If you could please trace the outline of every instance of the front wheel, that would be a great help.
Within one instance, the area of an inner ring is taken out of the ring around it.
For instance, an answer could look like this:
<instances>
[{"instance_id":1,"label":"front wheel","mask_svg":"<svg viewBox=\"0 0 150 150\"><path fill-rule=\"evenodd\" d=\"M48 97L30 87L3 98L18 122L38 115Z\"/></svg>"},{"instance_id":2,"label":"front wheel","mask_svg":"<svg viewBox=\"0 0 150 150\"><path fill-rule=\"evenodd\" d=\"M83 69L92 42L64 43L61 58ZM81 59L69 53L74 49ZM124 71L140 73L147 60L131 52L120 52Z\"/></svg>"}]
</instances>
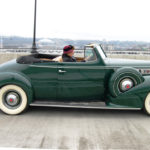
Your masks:
<instances>
[{"instance_id":1,"label":"front wheel","mask_svg":"<svg viewBox=\"0 0 150 150\"><path fill-rule=\"evenodd\" d=\"M145 110L143 111L149 115L150 115L150 93L149 93L146 98L144 104L144 106L142 110Z\"/></svg>"},{"instance_id":2,"label":"front wheel","mask_svg":"<svg viewBox=\"0 0 150 150\"><path fill-rule=\"evenodd\" d=\"M3 87L0 90L0 109L5 113L11 115L15 115L19 114L24 111L27 107L27 96L24 90L20 87L16 85L7 85Z\"/></svg>"}]
</instances>

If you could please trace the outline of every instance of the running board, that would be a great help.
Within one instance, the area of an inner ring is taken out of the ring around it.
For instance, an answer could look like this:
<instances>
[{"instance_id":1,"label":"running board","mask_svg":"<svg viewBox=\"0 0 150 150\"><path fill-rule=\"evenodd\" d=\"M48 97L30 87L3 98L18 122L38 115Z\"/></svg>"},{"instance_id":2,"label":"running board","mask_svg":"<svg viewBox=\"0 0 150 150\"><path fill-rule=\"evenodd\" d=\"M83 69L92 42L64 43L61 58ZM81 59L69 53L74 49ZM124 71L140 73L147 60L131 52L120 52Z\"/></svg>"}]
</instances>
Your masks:
<instances>
[{"instance_id":1,"label":"running board","mask_svg":"<svg viewBox=\"0 0 150 150\"><path fill-rule=\"evenodd\" d=\"M52 101L34 101L34 102L29 105L31 106L35 106L50 107L56 107L71 108L82 108L97 109L117 109L132 110L139 110L142 108L137 108L121 107L111 107L106 105L105 102L97 102L99 101L95 102L66 102L54 101L56 102Z\"/></svg>"}]
</instances>

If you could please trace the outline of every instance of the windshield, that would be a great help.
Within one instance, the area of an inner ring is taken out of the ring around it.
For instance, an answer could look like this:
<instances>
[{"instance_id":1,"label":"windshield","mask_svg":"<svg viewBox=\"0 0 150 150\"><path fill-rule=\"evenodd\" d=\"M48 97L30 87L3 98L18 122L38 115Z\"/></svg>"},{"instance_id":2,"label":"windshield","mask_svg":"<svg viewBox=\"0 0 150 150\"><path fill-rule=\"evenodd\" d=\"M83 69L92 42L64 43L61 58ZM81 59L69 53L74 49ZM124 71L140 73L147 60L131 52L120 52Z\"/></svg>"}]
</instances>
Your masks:
<instances>
[{"instance_id":1,"label":"windshield","mask_svg":"<svg viewBox=\"0 0 150 150\"><path fill-rule=\"evenodd\" d=\"M90 62L98 60L97 59L97 57L95 52L93 48L94 47L86 47L84 53L84 60L85 58L86 62Z\"/></svg>"}]
</instances>

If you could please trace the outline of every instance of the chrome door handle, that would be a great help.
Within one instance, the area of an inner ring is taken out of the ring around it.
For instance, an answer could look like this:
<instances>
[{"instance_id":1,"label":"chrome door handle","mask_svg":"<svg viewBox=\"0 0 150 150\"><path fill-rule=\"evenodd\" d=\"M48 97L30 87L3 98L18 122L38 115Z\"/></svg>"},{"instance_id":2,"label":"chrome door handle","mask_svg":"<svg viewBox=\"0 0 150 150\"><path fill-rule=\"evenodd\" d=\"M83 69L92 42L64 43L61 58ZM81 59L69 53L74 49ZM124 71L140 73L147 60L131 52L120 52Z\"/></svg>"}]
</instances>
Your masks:
<instances>
[{"instance_id":1,"label":"chrome door handle","mask_svg":"<svg viewBox=\"0 0 150 150\"><path fill-rule=\"evenodd\" d=\"M59 73L65 73L67 71L59 70Z\"/></svg>"}]
</instances>

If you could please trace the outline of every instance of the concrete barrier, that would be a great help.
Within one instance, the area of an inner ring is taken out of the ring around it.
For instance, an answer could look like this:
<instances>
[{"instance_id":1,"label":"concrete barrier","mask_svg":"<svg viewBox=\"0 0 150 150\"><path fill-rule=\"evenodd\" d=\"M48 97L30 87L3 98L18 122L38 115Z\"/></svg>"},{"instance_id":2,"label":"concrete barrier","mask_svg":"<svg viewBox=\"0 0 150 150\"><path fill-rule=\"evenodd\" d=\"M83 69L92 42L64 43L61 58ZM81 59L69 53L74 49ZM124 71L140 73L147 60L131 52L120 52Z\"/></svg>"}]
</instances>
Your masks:
<instances>
[{"instance_id":1,"label":"concrete barrier","mask_svg":"<svg viewBox=\"0 0 150 150\"><path fill-rule=\"evenodd\" d=\"M30 53L0 53L0 64L1 64L10 60L15 59L19 57L24 55L28 55Z\"/></svg>"},{"instance_id":2,"label":"concrete barrier","mask_svg":"<svg viewBox=\"0 0 150 150\"><path fill-rule=\"evenodd\" d=\"M127 59L125 58L129 59L133 59L146 60L150 60L150 55L141 55L143 54L139 55L135 55L131 54L132 55L128 54L107 54L108 57L115 58L120 58Z\"/></svg>"}]
</instances>

